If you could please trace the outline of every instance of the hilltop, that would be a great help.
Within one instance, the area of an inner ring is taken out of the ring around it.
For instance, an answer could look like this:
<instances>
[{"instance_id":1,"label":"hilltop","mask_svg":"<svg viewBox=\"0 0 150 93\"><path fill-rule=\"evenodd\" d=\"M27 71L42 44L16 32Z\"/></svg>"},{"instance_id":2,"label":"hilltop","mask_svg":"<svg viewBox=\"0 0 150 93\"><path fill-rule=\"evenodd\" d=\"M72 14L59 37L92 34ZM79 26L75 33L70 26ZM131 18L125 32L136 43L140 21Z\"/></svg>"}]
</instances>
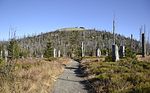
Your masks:
<instances>
[{"instance_id":1,"label":"hilltop","mask_svg":"<svg viewBox=\"0 0 150 93\"><path fill-rule=\"evenodd\" d=\"M17 40L18 43L22 50L26 52L27 56L31 56L40 57L44 52L48 42L52 43L51 44L51 47L56 49L57 51L60 50L61 54L61 56L70 56L68 57L76 56L80 56L81 54L81 45L82 41L84 43L85 55L88 56L95 56L96 54L96 49L99 48L104 56L107 53L111 53L111 46L113 41L113 37L112 33L109 32L104 30L99 31L94 29L88 29L88 30L84 28L65 28L61 29L60 29L53 32L42 33L42 34L35 36L25 36L24 38L18 39ZM139 42L136 40L132 40L130 38L123 36L119 34L116 34L116 42L119 47L123 42L128 49L131 45L131 41L133 42L133 51L137 52L138 54L139 50Z\"/></svg>"},{"instance_id":2,"label":"hilltop","mask_svg":"<svg viewBox=\"0 0 150 93\"><path fill-rule=\"evenodd\" d=\"M47 45L50 41L51 45L51 48L55 48L57 53L60 51L60 55L63 56L74 57L74 56L78 57L81 56L81 45L82 41L84 44L84 48L85 56L96 56L96 49L98 48L101 50L102 54L102 55L111 54L111 50L113 39L113 35L111 32L104 30L98 31L100 30L90 29L85 29L84 27L81 27L77 28L65 28L59 29L55 31L51 32L43 33L39 35L29 36L25 36L24 38L16 39L16 40L18 44L19 51L22 53L17 55L23 56L23 55L27 57L39 57L43 56L43 55L46 50ZM128 49L131 47L131 41L132 43L132 50L137 53L141 52L139 50L140 46L139 41L135 40L131 40L130 38L123 36L119 34L116 34L116 43L119 47L122 43L123 44L127 47L125 48ZM7 42L5 42L5 46L7 46L8 48L9 43ZM4 44L1 44L1 48L0 49L3 50L2 45Z\"/></svg>"},{"instance_id":3,"label":"hilltop","mask_svg":"<svg viewBox=\"0 0 150 93\"><path fill-rule=\"evenodd\" d=\"M78 31L87 30L83 27L71 27L69 28L63 28L57 30L59 31Z\"/></svg>"}]
</instances>

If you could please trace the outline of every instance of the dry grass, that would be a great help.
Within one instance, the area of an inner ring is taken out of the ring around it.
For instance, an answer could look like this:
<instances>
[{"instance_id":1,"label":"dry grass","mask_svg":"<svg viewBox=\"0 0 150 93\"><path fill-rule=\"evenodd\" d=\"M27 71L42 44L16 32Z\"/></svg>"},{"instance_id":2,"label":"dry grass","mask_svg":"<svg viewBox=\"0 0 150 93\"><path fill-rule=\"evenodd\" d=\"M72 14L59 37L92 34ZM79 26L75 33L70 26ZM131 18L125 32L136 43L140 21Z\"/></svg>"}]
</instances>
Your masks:
<instances>
[{"instance_id":1,"label":"dry grass","mask_svg":"<svg viewBox=\"0 0 150 93\"><path fill-rule=\"evenodd\" d=\"M63 64L67 64L69 61L69 59L60 58L52 61L46 61L42 59L26 59L22 60L22 59L16 61L14 67L13 65L13 70L11 71L11 75L7 76L3 76L3 78L0 78L0 93L50 93L54 83L56 80L59 74L61 74L63 71Z\"/></svg>"},{"instance_id":2,"label":"dry grass","mask_svg":"<svg viewBox=\"0 0 150 93\"><path fill-rule=\"evenodd\" d=\"M97 62L102 61L100 62L105 61L105 56L97 57L87 57L89 56L82 58L81 63L88 62Z\"/></svg>"},{"instance_id":3,"label":"dry grass","mask_svg":"<svg viewBox=\"0 0 150 93\"><path fill-rule=\"evenodd\" d=\"M136 58L140 61L150 61L150 56L148 56L142 57L141 55L137 55Z\"/></svg>"}]
</instances>

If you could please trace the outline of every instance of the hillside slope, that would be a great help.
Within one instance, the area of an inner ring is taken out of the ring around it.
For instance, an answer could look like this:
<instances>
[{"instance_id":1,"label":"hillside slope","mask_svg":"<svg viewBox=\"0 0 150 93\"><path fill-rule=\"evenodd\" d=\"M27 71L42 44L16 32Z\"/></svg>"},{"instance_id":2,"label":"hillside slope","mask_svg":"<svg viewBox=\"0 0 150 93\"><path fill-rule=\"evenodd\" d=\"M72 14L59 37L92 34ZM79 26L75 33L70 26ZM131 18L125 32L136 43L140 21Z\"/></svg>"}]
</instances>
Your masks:
<instances>
[{"instance_id":1,"label":"hillside slope","mask_svg":"<svg viewBox=\"0 0 150 93\"><path fill-rule=\"evenodd\" d=\"M84 47L85 56L95 56L96 54L96 49L99 48L104 56L106 53L111 54L111 49L113 42L113 37L112 33L105 31L100 31L93 29L87 30L89 29L81 29L83 30L75 29L70 29L70 31L68 31L69 29L61 29L61 31L59 30L57 30L53 32L41 33L40 35L32 36L25 36L24 38L18 39L16 40L19 46L19 51L21 51L21 54L19 54L20 56L33 57L42 57L46 50L47 44L48 43L52 44L51 45L52 50L53 49L55 48L58 55L58 51L60 51L60 55L63 56L76 57L80 57L81 55L81 46L83 41ZM132 47L132 51L137 52L137 53L141 51L139 51L140 45L139 47L139 42L135 40L131 40L131 39L121 35L117 34L116 35L116 42L119 47L123 42L127 48L131 48ZM6 47L8 47L9 46L11 48L10 42L5 42ZM1 45L1 50L3 49L4 51L4 47L2 43ZM132 46L131 45L132 43Z\"/></svg>"},{"instance_id":2,"label":"hillside slope","mask_svg":"<svg viewBox=\"0 0 150 93\"><path fill-rule=\"evenodd\" d=\"M48 42L52 42L51 43L52 48L56 48L57 53L59 49L61 53L61 56L71 56L69 57L77 56L81 56L81 44L83 41L84 45L84 51L86 56L95 56L96 54L96 49L99 48L100 48L103 55L104 55L107 53L111 53L111 46L113 41L113 37L112 33L105 31L98 31L93 29L87 30L88 29L76 30L78 29L74 30L68 31L62 29L61 31L57 30L53 32L43 33L39 35L35 36L27 36L23 38L19 39L17 39L17 41L22 51L26 51L27 56L32 56L39 57L44 54L45 49ZM139 52L139 42L135 40L132 40L129 38L116 34L116 42L119 47L122 43L122 42L124 43L126 47L130 48L132 41L132 48L135 52Z\"/></svg>"}]
</instances>

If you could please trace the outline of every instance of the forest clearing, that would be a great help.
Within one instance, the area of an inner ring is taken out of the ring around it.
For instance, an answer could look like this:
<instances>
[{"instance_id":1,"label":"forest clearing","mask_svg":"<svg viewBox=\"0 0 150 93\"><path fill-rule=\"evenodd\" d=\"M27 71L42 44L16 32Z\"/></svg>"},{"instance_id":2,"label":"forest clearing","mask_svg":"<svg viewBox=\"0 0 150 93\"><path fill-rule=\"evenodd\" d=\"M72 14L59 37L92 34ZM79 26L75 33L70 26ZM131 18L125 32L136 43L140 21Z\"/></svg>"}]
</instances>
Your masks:
<instances>
[{"instance_id":1,"label":"forest clearing","mask_svg":"<svg viewBox=\"0 0 150 93\"><path fill-rule=\"evenodd\" d=\"M0 0L0 93L150 93L150 19L150 0Z\"/></svg>"}]
</instances>

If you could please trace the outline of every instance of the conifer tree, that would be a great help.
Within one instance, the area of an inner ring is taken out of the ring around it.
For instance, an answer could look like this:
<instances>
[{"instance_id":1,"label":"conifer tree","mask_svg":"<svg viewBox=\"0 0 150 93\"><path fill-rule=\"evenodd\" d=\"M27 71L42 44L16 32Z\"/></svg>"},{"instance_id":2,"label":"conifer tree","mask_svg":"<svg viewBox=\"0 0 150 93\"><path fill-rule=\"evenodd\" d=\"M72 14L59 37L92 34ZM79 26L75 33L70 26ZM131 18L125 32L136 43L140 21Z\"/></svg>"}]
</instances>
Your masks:
<instances>
[{"instance_id":1,"label":"conifer tree","mask_svg":"<svg viewBox=\"0 0 150 93\"><path fill-rule=\"evenodd\" d=\"M44 57L47 58L54 56L53 55L53 50L51 42L49 41L47 44L46 48L44 52Z\"/></svg>"},{"instance_id":2,"label":"conifer tree","mask_svg":"<svg viewBox=\"0 0 150 93\"><path fill-rule=\"evenodd\" d=\"M15 39L11 39L8 46L8 56L12 59L14 59L19 58L20 50L19 46L16 40Z\"/></svg>"}]
</instances>

